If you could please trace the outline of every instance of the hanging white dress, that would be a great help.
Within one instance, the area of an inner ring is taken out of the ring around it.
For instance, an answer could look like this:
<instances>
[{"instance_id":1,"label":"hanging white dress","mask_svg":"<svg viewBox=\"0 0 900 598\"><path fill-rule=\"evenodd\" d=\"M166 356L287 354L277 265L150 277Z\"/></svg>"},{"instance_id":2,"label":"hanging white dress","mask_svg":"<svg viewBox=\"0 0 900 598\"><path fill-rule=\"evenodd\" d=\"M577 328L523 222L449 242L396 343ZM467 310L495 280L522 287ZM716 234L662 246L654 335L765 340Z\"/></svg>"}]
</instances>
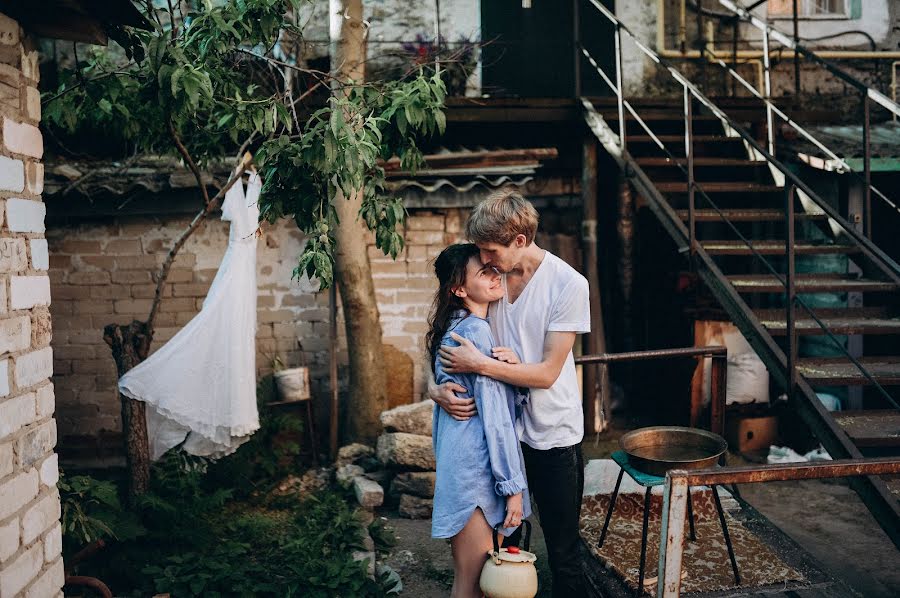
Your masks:
<instances>
[{"instance_id":1,"label":"hanging white dress","mask_svg":"<svg viewBox=\"0 0 900 598\"><path fill-rule=\"evenodd\" d=\"M231 221L228 247L200 312L168 342L146 360L125 374L119 381L120 392L129 397L147 403L147 423L151 457L155 461L168 450L182 443L184 451L197 456L220 457L234 452L259 426L256 398L255 343L257 308L256 258L256 232L259 212L257 203L261 185L256 173L250 176L246 196L240 180L227 191L222 208L222 220Z\"/></svg>"}]
</instances>

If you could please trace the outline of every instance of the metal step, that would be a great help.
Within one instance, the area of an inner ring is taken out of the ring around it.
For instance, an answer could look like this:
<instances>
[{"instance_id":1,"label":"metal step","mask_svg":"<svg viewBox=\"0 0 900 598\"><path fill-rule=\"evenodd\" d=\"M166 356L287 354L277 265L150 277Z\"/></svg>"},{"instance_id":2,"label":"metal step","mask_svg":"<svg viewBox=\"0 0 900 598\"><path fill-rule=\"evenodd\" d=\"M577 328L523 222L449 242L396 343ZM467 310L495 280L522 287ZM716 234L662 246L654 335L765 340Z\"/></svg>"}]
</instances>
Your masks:
<instances>
[{"instance_id":1,"label":"metal step","mask_svg":"<svg viewBox=\"0 0 900 598\"><path fill-rule=\"evenodd\" d=\"M900 334L900 317L889 315L887 308L846 308L825 310L814 309L817 318L834 334L850 334L877 335ZM786 334L787 329L784 309L763 309L755 312L761 323L773 335L781 336ZM797 310L796 329L799 335L824 335L825 333L816 321L800 310Z\"/></svg>"},{"instance_id":2,"label":"metal step","mask_svg":"<svg viewBox=\"0 0 900 598\"><path fill-rule=\"evenodd\" d=\"M752 182L701 182L695 184L697 192L701 191L708 193L771 193L783 192L784 188L778 186L773 184L763 184ZM659 182L655 183L658 189L664 193L688 193L688 186L687 182L679 182Z\"/></svg>"},{"instance_id":3,"label":"metal step","mask_svg":"<svg viewBox=\"0 0 900 598\"><path fill-rule=\"evenodd\" d=\"M703 240L700 245L711 255L753 255L753 253L745 242L738 240ZM859 253L860 249L854 245L830 244L816 244L800 242L794 244L794 252L799 255L844 254ZM750 242L755 250L762 255L785 255L785 242L780 240L751 240Z\"/></svg>"},{"instance_id":4,"label":"metal step","mask_svg":"<svg viewBox=\"0 0 900 598\"><path fill-rule=\"evenodd\" d=\"M767 166L766 161L756 161L747 159L733 158L698 157L694 159L695 167L699 166L706 167L714 166L719 167L740 167L758 168ZM641 157L636 159L637 164L643 167L658 167L669 166L674 167L680 165L687 166L687 158L681 158L674 160L667 157Z\"/></svg>"},{"instance_id":5,"label":"metal step","mask_svg":"<svg viewBox=\"0 0 900 598\"><path fill-rule=\"evenodd\" d=\"M880 448L889 447L900 447L900 412L891 409L883 410L853 410L832 413L835 421L839 424L858 447Z\"/></svg>"},{"instance_id":6,"label":"metal step","mask_svg":"<svg viewBox=\"0 0 900 598\"><path fill-rule=\"evenodd\" d=\"M898 289L898 285L888 282L836 274L799 274L795 279L797 292L802 293L894 291ZM785 287L775 276L766 274L753 274L751 275L734 275L726 277L737 290L742 293L784 293Z\"/></svg>"},{"instance_id":7,"label":"metal step","mask_svg":"<svg viewBox=\"0 0 900 598\"><path fill-rule=\"evenodd\" d=\"M821 357L813 358L799 358L796 370L813 386L850 386L868 385L871 383L851 361L844 357L827 358ZM889 386L900 385L900 356L878 356L876 357L861 357L856 359L879 384Z\"/></svg>"},{"instance_id":8,"label":"metal step","mask_svg":"<svg viewBox=\"0 0 900 598\"><path fill-rule=\"evenodd\" d=\"M776 222L785 220L784 210L775 208L749 208L745 209L721 209L721 216L718 211L709 209L695 209L695 222L724 222L723 218L731 222ZM795 219L818 221L826 221L828 216L821 214L796 213ZM679 217L685 221L689 218L688 210L677 210Z\"/></svg>"}]
</instances>

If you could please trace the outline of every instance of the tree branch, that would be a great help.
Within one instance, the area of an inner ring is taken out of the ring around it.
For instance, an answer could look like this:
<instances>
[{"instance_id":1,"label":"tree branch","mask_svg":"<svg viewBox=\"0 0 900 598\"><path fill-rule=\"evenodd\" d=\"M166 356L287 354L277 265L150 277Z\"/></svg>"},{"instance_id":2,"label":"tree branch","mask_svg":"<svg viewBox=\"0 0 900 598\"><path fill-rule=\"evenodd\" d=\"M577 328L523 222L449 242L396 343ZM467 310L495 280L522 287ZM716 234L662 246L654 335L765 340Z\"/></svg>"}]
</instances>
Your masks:
<instances>
[{"instance_id":1,"label":"tree branch","mask_svg":"<svg viewBox=\"0 0 900 598\"><path fill-rule=\"evenodd\" d=\"M169 132L178 151L193 174L198 184L205 206L209 206L210 200L209 195L204 182L202 178L202 174L189 152L182 142L170 117L168 123Z\"/></svg>"},{"instance_id":2,"label":"tree branch","mask_svg":"<svg viewBox=\"0 0 900 598\"><path fill-rule=\"evenodd\" d=\"M187 229L182 232L169 251L164 262L161 267L157 277L157 284L151 310L147 320L147 330L151 340L154 334L154 324L159 308L165 284L173 263L178 253L188 239L197 229L204 220L218 207L220 202L230 188L239 181L243 173L243 168L232 173L225 185L211 198L203 209L195 215Z\"/></svg>"}]
</instances>

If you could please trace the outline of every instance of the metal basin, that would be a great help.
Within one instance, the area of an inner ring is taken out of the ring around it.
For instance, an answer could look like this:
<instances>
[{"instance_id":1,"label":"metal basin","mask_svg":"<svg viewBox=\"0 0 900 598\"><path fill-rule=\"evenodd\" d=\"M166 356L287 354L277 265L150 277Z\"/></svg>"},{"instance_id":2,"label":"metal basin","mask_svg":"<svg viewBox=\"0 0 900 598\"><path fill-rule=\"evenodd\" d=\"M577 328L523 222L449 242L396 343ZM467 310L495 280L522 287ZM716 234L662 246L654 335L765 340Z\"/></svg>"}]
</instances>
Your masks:
<instances>
[{"instance_id":1,"label":"metal basin","mask_svg":"<svg viewBox=\"0 0 900 598\"><path fill-rule=\"evenodd\" d=\"M671 426L658 426L636 429L623 435L620 439L620 446L628 454L630 463L635 469L651 475L662 476L670 469L700 469L714 466L727 449L727 443L721 436L707 431L695 428Z\"/></svg>"}]
</instances>

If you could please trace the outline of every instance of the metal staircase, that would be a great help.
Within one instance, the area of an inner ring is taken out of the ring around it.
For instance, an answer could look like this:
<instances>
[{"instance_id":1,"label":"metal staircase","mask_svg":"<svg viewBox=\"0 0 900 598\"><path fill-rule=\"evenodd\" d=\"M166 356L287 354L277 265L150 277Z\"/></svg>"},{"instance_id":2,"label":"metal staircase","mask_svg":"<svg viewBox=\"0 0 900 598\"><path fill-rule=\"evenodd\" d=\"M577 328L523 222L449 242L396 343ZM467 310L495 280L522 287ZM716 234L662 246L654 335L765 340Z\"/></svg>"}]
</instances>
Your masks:
<instances>
[{"instance_id":1,"label":"metal staircase","mask_svg":"<svg viewBox=\"0 0 900 598\"><path fill-rule=\"evenodd\" d=\"M766 58L766 92L744 102L739 117L706 97L685 75L633 36L626 26L596 0L590 0L613 26L616 44L616 73L605 73L586 49L582 52L617 97L614 105L594 103L582 97L586 123L643 197L676 244L786 392L791 403L834 458L861 458L872 449L900 452L900 406L896 387L900 386L900 343L893 343L894 355L866 354L848 348L839 335L859 335L863 339L900 333L900 267L774 155L774 115L796 124L769 99L768 62ZM628 102L622 92L622 42L626 36L683 89L681 106L661 101ZM852 485L896 545L900 548L900 504L884 479L871 476L852 479ZM817 396L816 390L848 386L866 386L866 411L829 413ZM834 357L801 357L799 337L820 336L832 341ZM848 264L837 271L817 271L810 257L831 255ZM853 299L845 306L815 307L823 293L842 293ZM754 122L767 133L761 141L747 131ZM900 114L900 107L879 95L877 103ZM880 193L871 187L867 169L864 175L867 198ZM867 204L865 218L872 212Z\"/></svg>"}]
</instances>

